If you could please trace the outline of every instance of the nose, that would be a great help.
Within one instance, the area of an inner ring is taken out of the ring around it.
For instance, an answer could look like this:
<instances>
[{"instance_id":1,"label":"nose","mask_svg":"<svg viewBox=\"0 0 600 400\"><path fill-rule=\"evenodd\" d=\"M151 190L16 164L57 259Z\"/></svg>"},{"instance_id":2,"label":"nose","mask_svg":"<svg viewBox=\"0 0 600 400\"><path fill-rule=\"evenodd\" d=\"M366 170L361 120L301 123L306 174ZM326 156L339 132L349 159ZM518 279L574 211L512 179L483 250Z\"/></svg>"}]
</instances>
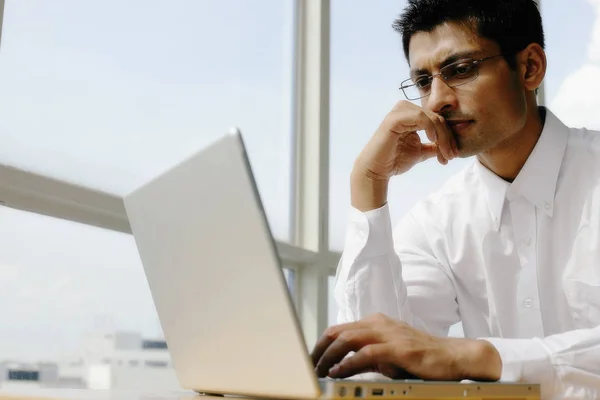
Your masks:
<instances>
[{"instance_id":1,"label":"nose","mask_svg":"<svg viewBox=\"0 0 600 400\"><path fill-rule=\"evenodd\" d=\"M449 86L441 76L436 76L432 81L430 95L423 98L423 107L437 113L452 110L456 108L458 102L455 90Z\"/></svg>"}]
</instances>

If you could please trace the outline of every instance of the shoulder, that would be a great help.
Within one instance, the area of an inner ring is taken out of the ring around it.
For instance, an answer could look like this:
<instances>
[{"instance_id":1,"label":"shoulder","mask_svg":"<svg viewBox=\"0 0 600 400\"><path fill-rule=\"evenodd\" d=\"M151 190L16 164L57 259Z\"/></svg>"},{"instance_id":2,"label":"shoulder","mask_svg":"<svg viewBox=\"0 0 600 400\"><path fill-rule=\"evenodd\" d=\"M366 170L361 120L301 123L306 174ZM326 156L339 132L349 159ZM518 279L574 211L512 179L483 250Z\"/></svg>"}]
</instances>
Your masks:
<instances>
[{"instance_id":1,"label":"shoulder","mask_svg":"<svg viewBox=\"0 0 600 400\"><path fill-rule=\"evenodd\" d=\"M568 128L568 139L562 166L561 170L563 175L579 175L578 180L586 176L594 179L600 177L600 131L591 130L586 128Z\"/></svg>"},{"instance_id":2,"label":"shoulder","mask_svg":"<svg viewBox=\"0 0 600 400\"><path fill-rule=\"evenodd\" d=\"M569 132L568 149L574 151L579 151L583 150L589 152L597 157L600 153L600 131L592 130L585 128L568 128Z\"/></svg>"}]
</instances>

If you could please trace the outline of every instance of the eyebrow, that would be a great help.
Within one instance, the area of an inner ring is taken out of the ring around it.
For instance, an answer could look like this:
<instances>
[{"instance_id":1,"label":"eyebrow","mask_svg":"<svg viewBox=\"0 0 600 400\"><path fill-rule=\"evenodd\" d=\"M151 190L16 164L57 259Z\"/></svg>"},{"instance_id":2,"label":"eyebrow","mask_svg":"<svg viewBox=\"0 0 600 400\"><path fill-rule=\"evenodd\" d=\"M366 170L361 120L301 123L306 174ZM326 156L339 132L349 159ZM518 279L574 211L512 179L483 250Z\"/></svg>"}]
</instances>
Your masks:
<instances>
[{"instance_id":1,"label":"eyebrow","mask_svg":"<svg viewBox=\"0 0 600 400\"><path fill-rule=\"evenodd\" d=\"M451 55L446 58L441 62L440 67L441 68L448 65L463 59L471 58L482 51L478 50L468 50L470 51L459 52ZM415 70L411 70L410 75L412 77L423 75L429 75L430 71L426 68L420 68Z\"/></svg>"}]
</instances>

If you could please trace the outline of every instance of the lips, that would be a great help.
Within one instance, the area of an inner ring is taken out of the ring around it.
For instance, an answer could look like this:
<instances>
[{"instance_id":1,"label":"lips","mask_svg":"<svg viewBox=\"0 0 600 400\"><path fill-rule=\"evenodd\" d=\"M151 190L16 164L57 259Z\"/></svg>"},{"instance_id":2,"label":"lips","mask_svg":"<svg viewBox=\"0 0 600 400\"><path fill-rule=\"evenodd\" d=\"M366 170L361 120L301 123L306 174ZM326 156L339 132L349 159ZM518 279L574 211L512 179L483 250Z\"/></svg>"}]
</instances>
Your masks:
<instances>
[{"instance_id":1,"label":"lips","mask_svg":"<svg viewBox=\"0 0 600 400\"><path fill-rule=\"evenodd\" d=\"M450 120L452 121L447 121L448 124L453 131L457 133L466 129L475 121L472 120Z\"/></svg>"}]
</instances>

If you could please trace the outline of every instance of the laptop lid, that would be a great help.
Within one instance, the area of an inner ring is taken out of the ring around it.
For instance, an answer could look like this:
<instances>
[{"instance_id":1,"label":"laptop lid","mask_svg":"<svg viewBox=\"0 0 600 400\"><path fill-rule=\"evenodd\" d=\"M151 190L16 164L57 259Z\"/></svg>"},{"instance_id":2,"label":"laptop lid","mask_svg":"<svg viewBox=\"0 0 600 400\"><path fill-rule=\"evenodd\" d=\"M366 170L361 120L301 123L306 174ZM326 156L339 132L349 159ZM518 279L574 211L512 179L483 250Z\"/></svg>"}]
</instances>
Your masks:
<instances>
[{"instance_id":1,"label":"laptop lid","mask_svg":"<svg viewBox=\"0 0 600 400\"><path fill-rule=\"evenodd\" d=\"M124 204L157 312L171 355L181 387L202 392L293 398L317 398L320 391L299 325L253 176L241 135L237 133L227 135L125 196Z\"/></svg>"}]
</instances>

